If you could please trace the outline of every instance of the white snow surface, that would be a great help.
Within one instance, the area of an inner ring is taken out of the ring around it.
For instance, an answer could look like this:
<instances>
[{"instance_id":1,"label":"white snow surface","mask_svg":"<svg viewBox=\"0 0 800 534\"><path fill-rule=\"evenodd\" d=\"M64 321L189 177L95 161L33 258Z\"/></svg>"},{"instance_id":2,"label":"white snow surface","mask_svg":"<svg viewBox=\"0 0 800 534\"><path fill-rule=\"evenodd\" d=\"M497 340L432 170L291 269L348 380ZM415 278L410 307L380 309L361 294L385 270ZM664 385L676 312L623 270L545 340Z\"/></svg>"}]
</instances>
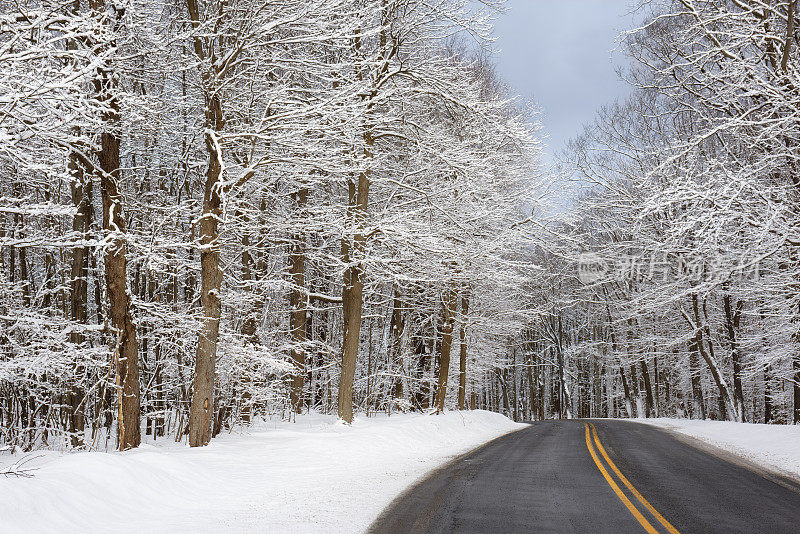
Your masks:
<instances>
[{"instance_id":1,"label":"white snow surface","mask_svg":"<svg viewBox=\"0 0 800 534\"><path fill-rule=\"evenodd\" d=\"M208 447L190 448L169 438L125 452L33 453L34 478L0 477L0 533L96 532L183 532L336 533L363 532L391 500L428 472L456 456L504 434L526 427L498 414L485 411L467 411L439 415L401 414L358 417L350 427L327 415L313 414L298 416L296 422L266 421L243 432L217 436ZM0 471L21 457L0 451Z\"/></svg>"},{"instance_id":2,"label":"white snow surface","mask_svg":"<svg viewBox=\"0 0 800 534\"><path fill-rule=\"evenodd\" d=\"M800 479L800 425L775 425L740 423L724 421L696 420L661 418L653 419L633 419L633 421L654 425L687 435L727 451L764 467Z\"/></svg>"}]
</instances>

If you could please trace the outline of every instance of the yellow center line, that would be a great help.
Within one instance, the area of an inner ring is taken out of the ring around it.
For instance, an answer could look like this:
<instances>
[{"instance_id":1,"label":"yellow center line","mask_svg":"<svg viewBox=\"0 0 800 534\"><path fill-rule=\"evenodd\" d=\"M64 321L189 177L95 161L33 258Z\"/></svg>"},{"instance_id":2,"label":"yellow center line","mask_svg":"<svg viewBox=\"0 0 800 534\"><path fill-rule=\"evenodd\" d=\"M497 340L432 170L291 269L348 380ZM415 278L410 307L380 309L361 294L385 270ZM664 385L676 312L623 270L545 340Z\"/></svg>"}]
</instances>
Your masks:
<instances>
[{"instance_id":1,"label":"yellow center line","mask_svg":"<svg viewBox=\"0 0 800 534\"><path fill-rule=\"evenodd\" d=\"M595 444L603 457L616 475L639 501L667 530L671 534L680 534L678 530L663 517L641 494L620 471L606 452L599 439L595 426L591 424Z\"/></svg>"},{"instance_id":2,"label":"yellow center line","mask_svg":"<svg viewBox=\"0 0 800 534\"><path fill-rule=\"evenodd\" d=\"M658 532L633 504L614 481L600 461L591 443L589 425L585 423L585 437L587 447L596 465L601 473L618 497L649 534L659 534Z\"/></svg>"}]
</instances>

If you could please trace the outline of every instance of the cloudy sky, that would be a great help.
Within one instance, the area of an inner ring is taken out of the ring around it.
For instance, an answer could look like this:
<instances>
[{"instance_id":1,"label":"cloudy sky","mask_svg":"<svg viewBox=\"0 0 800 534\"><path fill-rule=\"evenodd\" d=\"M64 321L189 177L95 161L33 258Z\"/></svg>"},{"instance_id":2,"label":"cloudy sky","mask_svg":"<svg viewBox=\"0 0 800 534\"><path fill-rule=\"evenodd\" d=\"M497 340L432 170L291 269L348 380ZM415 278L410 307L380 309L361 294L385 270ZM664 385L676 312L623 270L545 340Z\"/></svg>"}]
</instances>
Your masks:
<instances>
[{"instance_id":1,"label":"cloudy sky","mask_svg":"<svg viewBox=\"0 0 800 534\"><path fill-rule=\"evenodd\" d=\"M543 112L542 120L548 138L545 160L550 162L568 140L580 132L582 125L590 121L600 106L626 94L625 86L618 78L614 67L625 61L615 49L618 34L631 25L631 18L628 14L630 0L508 0L509 11L496 21L496 41L493 48L501 50L496 55L499 73L515 92L536 102Z\"/></svg>"}]
</instances>

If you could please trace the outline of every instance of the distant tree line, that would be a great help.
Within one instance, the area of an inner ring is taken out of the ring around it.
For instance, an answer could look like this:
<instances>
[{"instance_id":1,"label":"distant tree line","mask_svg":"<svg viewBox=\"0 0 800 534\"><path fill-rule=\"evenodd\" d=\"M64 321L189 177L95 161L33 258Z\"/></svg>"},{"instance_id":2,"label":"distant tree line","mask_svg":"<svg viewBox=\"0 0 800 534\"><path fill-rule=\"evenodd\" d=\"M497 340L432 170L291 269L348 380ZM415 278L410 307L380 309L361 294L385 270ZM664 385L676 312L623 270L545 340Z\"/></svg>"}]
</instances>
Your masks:
<instances>
[{"instance_id":1,"label":"distant tree line","mask_svg":"<svg viewBox=\"0 0 800 534\"><path fill-rule=\"evenodd\" d=\"M686 417L794 425L800 422L800 113L800 38L796 0L656 0L639 2L640 29L624 35L622 47L632 62L623 75L631 87L631 97L603 109L563 156L563 175L582 180L576 204L536 237L536 263L546 267L547 275L532 284L539 316L518 340L517 364L498 373L499 409L529 417ZM579 279L581 261L587 267Z\"/></svg>"}]
</instances>

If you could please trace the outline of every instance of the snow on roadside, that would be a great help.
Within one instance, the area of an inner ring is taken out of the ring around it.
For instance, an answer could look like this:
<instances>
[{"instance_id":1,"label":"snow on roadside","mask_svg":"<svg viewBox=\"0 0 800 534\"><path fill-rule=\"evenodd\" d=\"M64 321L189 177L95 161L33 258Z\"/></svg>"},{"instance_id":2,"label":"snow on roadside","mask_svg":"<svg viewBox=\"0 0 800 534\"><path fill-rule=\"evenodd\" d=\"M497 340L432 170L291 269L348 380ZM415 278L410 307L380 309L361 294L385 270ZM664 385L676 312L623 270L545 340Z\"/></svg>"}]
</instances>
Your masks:
<instances>
[{"instance_id":1,"label":"snow on roadside","mask_svg":"<svg viewBox=\"0 0 800 534\"><path fill-rule=\"evenodd\" d=\"M658 419L633 419L633 421L654 425L693 437L768 468L786 473L795 477L800 477L800 426L792 425L773 425L740 423L724 421L694 420L660 418Z\"/></svg>"},{"instance_id":2,"label":"snow on roadside","mask_svg":"<svg viewBox=\"0 0 800 534\"><path fill-rule=\"evenodd\" d=\"M207 448L191 449L166 439L156 446L148 445L122 453L85 452L68 454L48 453L32 461L38 468L33 478L0 477L0 531L6 533L93 532L268 532L272 533L363 532L391 500L423 475L457 455L501 435L525 427L486 410L439 415L401 414L357 418L351 427L336 422L333 416L314 414L298 416L296 423L269 421L242 434L220 435ZM0 470L20 458L0 455Z\"/></svg>"}]
</instances>

